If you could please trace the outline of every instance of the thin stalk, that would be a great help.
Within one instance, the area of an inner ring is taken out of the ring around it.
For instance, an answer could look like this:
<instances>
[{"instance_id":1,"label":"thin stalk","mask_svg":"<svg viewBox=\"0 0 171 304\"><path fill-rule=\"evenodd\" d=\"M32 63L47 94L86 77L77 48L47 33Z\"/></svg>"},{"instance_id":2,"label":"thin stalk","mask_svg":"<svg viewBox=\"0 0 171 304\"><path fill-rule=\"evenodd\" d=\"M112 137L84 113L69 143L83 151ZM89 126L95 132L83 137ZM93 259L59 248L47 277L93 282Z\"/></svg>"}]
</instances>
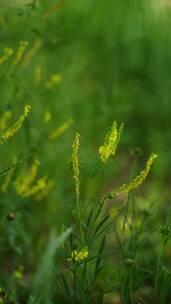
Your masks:
<instances>
[{"instance_id":1,"label":"thin stalk","mask_svg":"<svg viewBox=\"0 0 171 304\"><path fill-rule=\"evenodd\" d=\"M162 243L162 245L160 249L158 257L157 264L155 279L155 294L157 294L158 290L159 281L160 269L161 261L163 254L166 242L165 243L165 239Z\"/></svg>"},{"instance_id":2,"label":"thin stalk","mask_svg":"<svg viewBox=\"0 0 171 304\"><path fill-rule=\"evenodd\" d=\"M81 235L81 238L84 245L85 243L83 231L82 223L81 214L80 201L80 197L78 193L76 193L76 199L77 209L77 213L79 224L80 231Z\"/></svg>"},{"instance_id":3,"label":"thin stalk","mask_svg":"<svg viewBox=\"0 0 171 304\"><path fill-rule=\"evenodd\" d=\"M132 276L132 272L130 269L129 274L129 284L130 294L131 304L134 304L134 295L133 291Z\"/></svg>"}]
</instances>

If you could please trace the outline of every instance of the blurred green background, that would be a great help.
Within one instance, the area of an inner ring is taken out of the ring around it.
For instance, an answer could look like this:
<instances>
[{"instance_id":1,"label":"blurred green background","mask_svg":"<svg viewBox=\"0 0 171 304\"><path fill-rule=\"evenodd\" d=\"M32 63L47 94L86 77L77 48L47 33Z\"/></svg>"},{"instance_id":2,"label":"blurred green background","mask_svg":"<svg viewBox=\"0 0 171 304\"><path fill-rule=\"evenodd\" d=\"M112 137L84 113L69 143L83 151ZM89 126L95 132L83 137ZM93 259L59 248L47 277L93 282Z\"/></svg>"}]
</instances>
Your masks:
<instances>
[{"instance_id":1,"label":"blurred green background","mask_svg":"<svg viewBox=\"0 0 171 304\"><path fill-rule=\"evenodd\" d=\"M20 40L28 40L30 48L38 36L42 41L42 46L34 56L28 66L19 70L14 81L6 83L1 80L1 112L7 106L20 109L22 104L28 103L32 104L35 132L30 144L37 141L39 136L39 128L41 113L47 109L53 113L53 122L54 126L72 117L75 122L74 128L82 134L87 143L96 146L102 141L107 128L114 119L125 122L125 133L122 140L122 147L124 151L128 151L135 147L140 147L147 155L151 150L160 154L158 175L162 179L169 176L171 135L170 130L170 111L171 107L170 98L171 49L170 24L170 10L153 10L150 2L130 0L126 1L80 1L66 1L59 9L50 11L50 16L42 17L57 1L39 1L36 8L19 3L15 6L11 7L2 6L1 12L4 16L7 24L0 27L1 49L6 45L16 49ZM46 90L42 87L38 89L34 87L34 69L36 65L40 65L43 71L43 81L47 79L50 74L59 73L62 77L62 81L52 90ZM52 154L50 146L48 154Z\"/></svg>"},{"instance_id":2,"label":"blurred green background","mask_svg":"<svg viewBox=\"0 0 171 304\"><path fill-rule=\"evenodd\" d=\"M156 197L161 202L170 198L169 191L171 156L171 104L170 100L171 92L171 7L157 7L157 3L143 0L89 0L59 1L55 0L23 1L0 1L0 47L1 57L6 46L14 49L14 54L0 68L0 110L1 120L7 109L13 113L9 126L18 118L26 104L31 104L31 113L21 130L12 139L0 146L0 166L2 171L17 159L23 158L27 159L16 168L8 194L1 193L1 211L4 215L0 226L3 236L1 242L1 259L6 253L7 261L4 265L5 271L10 268L8 264L18 265L18 260L34 272L36 263L39 258L50 231L55 227L61 232L73 221L73 207L75 203L74 182L72 178L71 155L74 132L79 132L81 136L80 159L81 196L87 202L92 195L102 193L127 181L135 168L138 154L138 172L144 165L145 161L153 151L159 155L152 174L140 191L145 203L150 204ZM22 170L27 171L35 158L40 160L39 177L46 175L54 184L53 189L43 201L37 201L32 197L24 201L17 196L14 190L15 180ZM124 130L116 157L103 166L98 158L98 148L103 143L106 132L114 120L125 123ZM28 45L18 65L14 67L13 62L21 41L28 41ZM70 126L54 139L50 139L49 135L69 121ZM6 225L6 215L11 209L15 215L14 224ZM56 83L51 83L52 75L56 75ZM6 176L1 176L1 184L3 184Z\"/></svg>"}]
</instances>

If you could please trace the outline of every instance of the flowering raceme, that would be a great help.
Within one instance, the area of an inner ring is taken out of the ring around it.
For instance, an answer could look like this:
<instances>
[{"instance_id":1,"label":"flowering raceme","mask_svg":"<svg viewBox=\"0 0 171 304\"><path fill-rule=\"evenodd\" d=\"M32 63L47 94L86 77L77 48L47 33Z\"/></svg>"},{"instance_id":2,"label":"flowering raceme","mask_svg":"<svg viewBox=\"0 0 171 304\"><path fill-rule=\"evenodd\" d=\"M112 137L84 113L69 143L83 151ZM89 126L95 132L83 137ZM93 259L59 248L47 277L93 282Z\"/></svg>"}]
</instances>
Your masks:
<instances>
[{"instance_id":1,"label":"flowering raceme","mask_svg":"<svg viewBox=\"0 0 171 304\"><path fill-rule=\"evenodd\" d=\"M74 172L73 177L75 181L76 192L77 198L79 195L80 191L79 187L80 188L79 169L79 162L78 153L80 142L80 135L77 133L76 133L74 142L72 146L72 158L73 174Z\"/></svg>"},{"instance_id":2,"label":"flowering raceme","mask_svg":"<svg viewBox=\"0 0 171 304\"><path fill-rule=\"evenodd\" d=\"M119 130L117 127L117 121L113 122L112 126L107 134L105 138L104 144L99 148L99 153L101 160L105 163L111 155L115 155L117 147L118 147L118 142L119 144L121 134L123 129L123 124L120 125Z\"/></svg>"},{"instance_id":3,"label":"flowering raceme","mask_svg":"<svg viewBox=\"0 0 171 304\"><path fill-rule=\"evenodd\" d=\"M13 53L13 49L8 47L6 47L3 52L3 53L0 57L0 65L1 65L11 57Z\"/></svg>"},{"instance_id":4,"label":"flowering raceme","mask_svg":"<svg viewBox=\"0 0 171 304\"><path fill-rule=\"evenodd\" d=\"M15 66L19 64L23 56L25 51L29 44L28 41L20 41L20 44L16 54L15 58L13 62L14 67Z\"/></svg>"},{"instance_id":5,"label":"flowering raceme","mask_svg":"<svg viewBox=\"0 0 171 304\"><path fill-rule=\"evenodd\" d=\"M26 55L24 59L23 65L24 67L28 65L30 62L32 58L35 54L41 47L42 46L42 42L40 38L37 38L34 42L32 47L29 50Z\"/></svg>"},{"instance_id":6,"label":"flowering raceme","mask_svg":"<svg viewBox=\"0 0 171 304\"><path fill-rule=\"evenodd\" d=\"M32 108L28 105L27 105L24 107L24 111L19 118L14 124L1 134L0 139L1 143L6 140L7 140L12 137L14 136L14 134L18 132L18 131L21 127L24 121L28 115L31 109Z\"/></svg>"},{"instance_id":7,"label":"flowering raceme","mask_svg":"<svg viewBox=\"0 0 171 304\"><path fill-rule=\"evenodd\" d=\"M52 88L62 80L62 76L59 74L52 74L48 80L46 81L45 86L47 89L51 89Z\"/></svg>"},{"instance_id":8,"label":"flowering raceme","mask_svg":"<svg viewBox=\"0 0 171 304\"><path fill-rule=\"evenodd\" d=\"M44 117L43 121L44 119L44 123L48 124L51 120L52 117L50 112L47 110L46 112L45 110Z\"/></svg>"},{"instance_id":9,"label":"flowering raceme","mask_svg":"<svg viewBox=\"0 0 171 304\"><path fill-rule=\"evenodd\" d=\"M81 251L77 251L77 250L72 251L71 256L72 257L68 260L72 260L78 263L82 262L83 261L88 257L89 253L87 248L85 246Z\"/></svg>"},{"instance_id":10,"label":"flowering raceme","mask_svg":"<svg viewBox=\"0 0 171 304\"><path fill-rule=\"evenodd\" d=\"M38 172L39 163L36 159L35 161L29 170L27 170L27 174L23 175L24 176L19 177L15 183L15 189L18 195L24 198L26 198L35 195L39 193L45 189L47 185L47 177L45 176L38 179L36 179Z\"/></svg>"},{"instance_id":11,"label":"flowering raceme","mask_svg":"<svg viewBox=\"0 0 171 304\"><path fill-rule=\"evenodd\" d=\"M128 193L133 190L135 189L142 184L148 175L150 171L152 165L154 161L158 156L158 155L153 153L148 160L145 167L135 179L129 183L128 184L124 184L119 188L116 190L112 192L111 192L110 196L113 197L114 195L118 195L120 193Z\"/></svg>"},{"instance_id":12,"label":"flowering raceme","mask_svg":"<svg viewBox=\"0 0 171 304\"><path fill-rule=\"evenodd\" d=\"M68 120L58 127L53 130L50 134L49 137L50 140L54 140L56 139L62 134L70 127L73 122L73 119L72 118Z\"/></svg>"}]
</instances>

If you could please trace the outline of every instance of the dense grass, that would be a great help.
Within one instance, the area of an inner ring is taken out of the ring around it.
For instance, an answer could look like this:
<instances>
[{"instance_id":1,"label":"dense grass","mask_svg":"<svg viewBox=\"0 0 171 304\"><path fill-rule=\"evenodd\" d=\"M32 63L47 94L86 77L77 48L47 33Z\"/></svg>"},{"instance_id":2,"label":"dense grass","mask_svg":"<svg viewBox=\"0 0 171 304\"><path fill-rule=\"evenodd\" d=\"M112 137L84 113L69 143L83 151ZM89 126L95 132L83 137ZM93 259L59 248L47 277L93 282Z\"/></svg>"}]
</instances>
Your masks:
<instances>
[{"instance_id":1,"label":"dense grass","mask_svg":"<svg viewBox=\"0 0 171 304\"><path fill-rule=\"evenodd\" d=\"M41 0L26 5L19 3L14 6L5 2L0 3L0 95L0 129L1 133L0 160L1 194L0 205L1 216L0 227L0 257L1 263L0 294L0 303L124 303L157 303L162 304L171 302L170 233L170 197L169 193L171 136L170 129L170 114L171 110L170 95L171 58L170 17L171 11L154 11L148 2L140 0L118 1L69 1ZM130 192L128 196L123 194L111 198L107 193L132 180L142 169L151 152L158 153L158 158L150 175L142 187ZM99 147L103 144L105 135L115 119L125 124L116 156L111 157L104 165L98 154ZM72 147L76 131L81 135L78 153L80 177L80 195L75 195L75 182L73 178ZM3 139L5 132L20 117L26 104L31 105L31 110L18 131L7 140ZM5 47L13 48L13 54L3 61ZM79 252L86 256L80 260L76 260L75 255ZM23 55L21 41L29 42L23 48Z\"/></svg>"}]
</instances>

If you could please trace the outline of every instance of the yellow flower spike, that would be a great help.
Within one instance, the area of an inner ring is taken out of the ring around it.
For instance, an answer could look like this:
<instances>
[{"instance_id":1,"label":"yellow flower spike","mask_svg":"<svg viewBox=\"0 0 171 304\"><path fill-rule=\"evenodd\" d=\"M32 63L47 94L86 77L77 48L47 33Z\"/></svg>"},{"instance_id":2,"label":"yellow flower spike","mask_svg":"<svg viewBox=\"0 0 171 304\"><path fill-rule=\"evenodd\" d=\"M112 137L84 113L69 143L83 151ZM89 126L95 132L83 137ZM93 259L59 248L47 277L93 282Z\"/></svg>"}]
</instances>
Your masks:
<instances>
[{"instance_id":1,"label":"yellow flower spike","mask_svg":"<svg viewBox=\"0 0 171 304\"><path fill-rule=\"evenodd\" d=\"M51 120L51 113L49 111L45 111L44 116L44 123L46 123L46 124L50 122Z\"/></svg>"},{"instance_id":2,"label":"yellow flower spike","mask_svg":"<svg viewBox=\"0 0 171 304\"><path fill-rule=\"evenodd\" d=\"M6 47L3 52L3 53L0 57L0 65L1 65L6 61L10 58L8 57L11 57L13 53L13 49L8 47Z\"/></svg>"},{"instance_id":3,"label":"yellow flower spike","mask_svg":"<svg viewBox=\"0 0 171 304\"><path fill-rule=\"evenodd\" d=\"M12 137L14 136L14 134L18 132L22 126L22 125L24 121L28 115L31 109L32 108L28 105L27 104L24 108L24 111L16 122L17 123L15 123L9 128L1 134L0 139L1 144L3 141L7 140Z\"/></svg>"},{"instance_id":4,"label":"yellow flower spike","mask_svg":"<svg viewBox=\"0 0 171 304\"><path fill-rule=\"evenodd\" d=\"M85 247L80 251L75 250L71 252L71 258L68 260L72 260L78 263L82 262L82 261L86 260L87 256L88 258L89 253L87 247Z\"/></svg>"},{"instance_id":5,"label":"yellow flower spike","mask_svg":"<svg viewBox=\"0 0 171 304\"><path fill-rule=\"evenodd\" d=\"M52 131L49 136L49 140L54 140L56 139L68 129L73 123L73 119L72 118L70 119L64 123L63 124Z\"/></svg>"},{"instance_id":6,"label":"yellow flower spike","mask_svg":"<svg viewBox=\"0 0 171 304\"><path fill-rule=\"evenodd\" d=\"M38 172L38 168L40 164L38 160L35 160L33 164L29 170L28 170L26 175L22 175L22 176L18 178L14 185L15 187L16 193L23 198L27 198L34 195L39 194L43 194L43 191L47 192L44 190L50 191L50 181L48 181L46 176L40 178L36 180L36 179Z\"/></svg>"},{"instance_id":7,"label":"yellow flower spike","mask_svg":"<svg viewBox=\"0 0 171 304\"><path fill-rule=\"evenodd\" d=\"M62 80L62 76L59 74L52 74L50 78L48 78L50 79L46 81L45 86L47 89L50 89L60 82Z\"/></svg>"},{"instance_id":8,"label":"yellow flower spike","mask_svg":"<svg viewBox=\"0 0 171 304\"><path fill-rule=\"evenodd\" d=\"M20 177L18 179L15 183L15 187L17 194L21 196L21 197L25 197L26 193L28 193L29 192L31 187L35 180L38 173L38 168L40 164L38 160L35 160L31 167L27 172L27 174Z\"/></svg>"},{"instance_id":9,"label":"yellow flower spike","mask_svg":"<svg viewBox=\"0 0 171 304\"><path fill-rule=\"evenodd\" d=\"M40 201L47 197L47 196L54 186L55 185L54 181L50 180L47 180L46 184L46 188L45 186L42 190L40 190L36 197L36 200L39 201Z\"/></svg>"},{"instance_id":10,"label":"yellow flower spike","mask_svg":"<svg viewBox=\"0 0 171 304\"><path fill-rule=\"evenodd\" d=\"M80 230L82 241L85 244L83 229L82 224L82 217L80 205L80 180L79 163L79 152L80 140L80 136L77 132L75 135L75 138L72 147L72 163L73 173L73 177L75 181L76 202L77 206L77 212L78 220L80 228Z\"/></svg>"},{"instance_id":11,"label":"yellow flower spike","mask_svg":"<svg viewBox=\"0 0 171 304\"><path fill-rule=\"evenodd\" d=\"M20 266L18 269L13 272L13 277L17 280L22 280L23 276L23 266Z\"/></svg>"},{"instance_id":12,"label":"yellow flower spike","mask_svg":"<svg viewBox=\"0 0 171 304\"><path fill-rule=\"evenodd\" d=\"M23 56L25 51L28 46L29 45L27 41L20 41L20 45L16 54L16 56L13 62L14 67L15 66L19 64Z\"/></svg>"},{"instance_id":13,"label":"yellow flower spike","mask_svg":"<svg viewBox=\"0 0 171 304\"><path fill-rule=\"evenodd\" d=\"M118 130L117 126L117 122L115 121L112 125L112 126L107 134L105 138L104 144L99 148L99 154L102 161L103 162L105 163L111 155L115 155L118 145L123 128L123 124L122 123Z\"/></svg>"},{"instance_id":14,"label":"yellow flower spike","mask_svg":"<svg viewBox=\"0 0 171 304\"><path fill-rule=\"evenodd\" d=\"M77 133L76 133L73 145L72 146L72 159L73 173L73 177L75 181L76 194L77 198L79 197L80 189L80 182L79 173L80 175L79 170L79 161L78 152L80 144L80 135Z\"/></svg>"},{"instance_id":15,"label":"yellow flower spike","mask_svg":"<svg viewBox=\"0 0 171 304\"><path fill-rule=\"evenodd\" d=\"M40 38L37 38L34 42L32 47L30 48L25 56L22 66L25 67L29 64L31 60L36 53L41 47L42 46L42 42Z\"/></svg>"},{"instance_id":16,"label":"yellow flower spike","mask_svg":"<svg viewBox=\"0 0 171 304\"><path fill-rule=\"evenodd\" d=\"M4 50L4 54L8 57L9 57L13 54L14 50L12 48L6 47Z\"/></svg>"},{"instance_id":17,"label":"yellow flower spike","mask_svg":"<svg viewBox=\"0 0 171 304\"><path fill-rule=\"evenodd\" d=\"M148 175L150 171L152 165L154 161L158 156L158 155L153 153L148 160L146 164L145 169L140 172L140 173L134 180L127 184L123 184L118 190L111 192L110 196L111 198L115 195L117 195L121 193L125 193L127 194L131 191L135 189L141 185L144 181Z\"/></svg>"},{"instance_id":18,"label":"yellow flower spike","mask_svg":"<svg viewBox=\"0 0 171 304\"><path fill-rule=\"evenodd\" d=\"M43 177L39 179L38 180L36 184L31 187L28 191L23 194L23 197L26 198L27 198L36 194L46 188L47 181L47 177L45 177L47 176Z\"/></svg>"}]
</instances>

